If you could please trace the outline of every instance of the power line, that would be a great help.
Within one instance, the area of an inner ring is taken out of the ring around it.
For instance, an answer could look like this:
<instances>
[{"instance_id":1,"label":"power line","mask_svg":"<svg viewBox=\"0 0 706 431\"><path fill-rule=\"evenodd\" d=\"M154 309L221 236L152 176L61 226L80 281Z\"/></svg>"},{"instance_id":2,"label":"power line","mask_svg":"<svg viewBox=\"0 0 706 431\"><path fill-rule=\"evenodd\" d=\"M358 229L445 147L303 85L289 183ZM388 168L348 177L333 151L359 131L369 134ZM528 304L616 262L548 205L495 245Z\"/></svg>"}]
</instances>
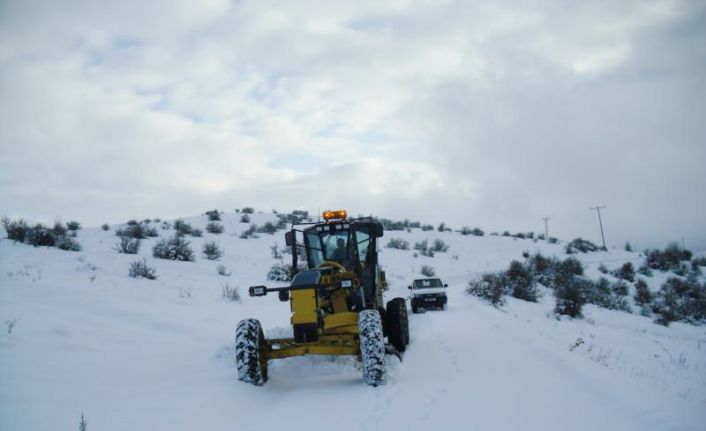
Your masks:
<instances>
[{"instance_id":1,"label":"power line","mask_svg":"<svg viewBox=\"0 0 706 431\"><path fill-rule=\"evenodd\" d=\"M596 210L598 215L599 223L600 227L603 246L603 250L607 250L606 244L605 242L604 233L601 216L600 210L606 208L606 204L602 206L598 206L589 208L591 210Z\"/></svg>"}]
</instances>

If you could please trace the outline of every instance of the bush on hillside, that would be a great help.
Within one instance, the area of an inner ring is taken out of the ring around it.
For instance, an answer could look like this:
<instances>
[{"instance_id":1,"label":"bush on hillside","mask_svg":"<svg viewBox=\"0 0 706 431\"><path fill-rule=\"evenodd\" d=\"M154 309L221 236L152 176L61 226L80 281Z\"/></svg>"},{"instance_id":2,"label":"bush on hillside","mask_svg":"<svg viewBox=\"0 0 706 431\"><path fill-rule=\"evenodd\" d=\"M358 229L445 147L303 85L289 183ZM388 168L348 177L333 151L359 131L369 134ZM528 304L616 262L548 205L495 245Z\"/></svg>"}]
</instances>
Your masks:
<instances>
[{"instance_id":1,"label":"bush on hillside","mask_svg":"<svg viewBox=\"0 0 706 431\"><path fill-rule=\"evenodd\" d=\"M57 221L52 229L52 233L56 236L62 236L67 235L68 231L68 229L61 223Z\"/></svg>"},{"instance_id":2,"label":"bush on hillside","mask_svg":"<svg viewBox=\"0 0 706 431\"><path fill-rule=\"evenodd\" d=\"M208 211L207 211L204 213L208 216L208 220L212 222L216 221L220 221L221 219L219 211L216 209Z\"/></svg>"},{"instance_id":3,"label":"bush on hillside","mask_svg":"<svg viewBox=\"0 0 706 431\"><path fill-rule=\"evenodd\" d=\"M627 284L622 280L618 280L617 282L613 283L612 289L615 294L619 296L627 296L629 293L629 288Z\"/></svg>"},{"instance_id":4,"label":"bush on hillside","mask_svg":"<svg viewBox=\"0 0 706 431\"><path fill-rule=\"evenodd\" d=\"M445 244L445 242L439 239L435 239L433 244L431 248L431 251L436 252L446 252L449 248L449 246Z\"/></svg>"},{"instance_id":5,"label":"bush on hillside","mask_svg":"<svg viewBox=\"0 0 706 431\"><path fill-rule=\"evenodd\" d=\"M652 294L648 287L647 283L642 279L638 279L635 285L636 292L633 298L636 305L645 306L651 304L653 300Z\"/></svg>"},{"instance_id":6,"label":"bush on hillside","mask_svg":"<svg viewBox=\"0 0 706 431\"><path fill-rule=\"evenodd\" d=\"M435 252L428 247L428 242L425 238L425 240L419 243L415 243L413 248L418 251L424 256L433 257Z\"/></svg>"},{"instance_id":7,"label":"bush on hillside","mask_svg":"<svg viewBox=\"0 0 706 431\"><path fill-rule=\"evenodd\" d=\"M209 233L216 234L220 234L224 232L224 228L222 224L214 222L209 222L206 226L205 230Z\"/></svg>"},{"instance_id":8,"label":"bush on hillside","mask_svg":"<svg viewBox=\"0 0 706 431\"><path fill-rule=\"evenodd\" d=\"M170 260L183 261L194 261L194 254L188 243L182 236L176 235L169 239L163 239L156 243L153 248L153 256L157 258Z\"/></svg>"},{"instance_id":9,"label":"bush on hillside","mask_svg":"<svg viewBox=\"0 0 706 431\"><path fill-rule=\"evenodd\" d=\"M75 231L79 230L81 227L80 223L76 221L70 221L66 223L66 226L68 230Z\"/></svg>"},{"instance_id":10,"label":"bush on hillside","mask_svg":"<svg viewBox=\"0 0 706 431\"><path fill-rule=\"evenodd\" d=\"M141 243L140 239L132 238L125 236L126 237L121 237L120 242L116 244L114 248L118 253L129 254L137 254L139 250Z\"/></svg>"},{"instance_id":11,"label":"bush on hillside","mask_svg":"<svg viewBox=\"0 0 706 431\"><path fill-rule=\"evenodd\" d=\"M409 242L400 238L391 238L386 245L386 248L389 248L403 250L409 250Z\"/></svg>"},{"instance_id":12,"label":"bush on hillside","mask_svg":"<svg viewBox=\"0 0 706 431\"><path fill-rule=\"evenodd\" d=\"M521 263L521 262L513 260L505 274L505 279L508 287L513 297L532 302L537 302L537 289L535 280L530 270Z\"/></svg>"},{"instance_id":13,"label":"bush on hillside","mask_svg":"<svg viewBox=\"0 0 706 431\"><path fill-rule=\"evenodd\" d=\"M191 235L193 231L193 227L188 223L180 219L175 220L175 221L173 226L175 230L177 235L180 236Z\"/></svg>"},{"instance_id":14,"label":"bush on hillside","mask_svg":"<svg viewBox=\"0 0 706 431\"><path fill-rule=\"evenodd\" d=\"M470 281L466 290L467 293L481 298L489 302L496 307L504 305L505 283L503 274L497 273L487 273L482 275L479 279Z\"/></svg>"},{"instance_id":15,"label":"bush on hillside","mask_svg":"<svg viewBox=\"0 0 706 431\"><path fill-rule=\"evenodd\" d=\"M638 269L638 273L647 277L652 277L653 275L653 271L647 266L643 264Z\"/></svg>"},{"instance_id":16,"label":"bush on hillside","mask_svg":"<svg viewBox=\"0 0 706 431\"><path fill-rule=\"evenodd\" d=\"M259 238L256 234L257 230L258 230L257 225L253 224L249 226L249 228L241 233L239 237L243 239L252 238Z\"/></svg>"},{"instance_id":17,"label":"bush on hillside","mask_svg":"<svg viewBox=\"0 0 706 431\"><path fill-rule=\"evenodd\" d=\"M127 223L127 225L119 228L115 231L117 236L123 237L127 237L137 239L144 239L148 237L157 237L158 235L157 229L155 227L151 227L144 223L139 223L133 220L132 220Z\"/></svg>"},{"instance_id":18,"label":"bush on hillside","mask_svg":"<svg viewBox=\"0 0 706 431\"><path fill-rule=\"evenodd\" d=\"M146 259L142 259L131 263L128 271L128 275L133 278L143 278L151 280L157 279L156 270L148 265Z\"/></svg>"},{"instance_id":19,"label":"bush on hillside","mask_svg":"<svg viewBox=\"0 0 706 431\"><path fill-rule=\"evenodd\" d=\"M286 264L281 261L273 264L267 274L267 279L275 281L291 281L291 265Z\"/></svg>"},{"instance_id":20,"label":"bush on hillside","mask_svg":"<svg viewBox=\"0 0 706 431\"><path fill-rule=\"evenodd\" d=\"M2 225L6 232L7 238L15 241L24 242L26 234L29 229L27 222L22 219L10 219L6 217L2 217Z\"/></svg>"},{"instance_id":21,"label":"bush on hillside","mask_svg":"<svg viewBox=\"0 0 706 431\"><path fill-rule=\"evenodd\" d=\"M590 284L590 280L583 277L572 275L568 277L557 278L557 283L554 290L556 299L555 312L560 315L567 315L573 318L582 317L582 307L585 302L585 296L584 292Z\"/></svg>"},{"instance_id":22,"label":"bush on hillside","mask_svg":"<svg viewBox=\"0 0 706 431\"><path fill-rule=\"evenodd\" d=\"M600 251L601 247L598 246L590 241L580 238L576 238L568 243L564 251L568 254L573 254L579 252L583 253Z\"/></svg>"},{"instance_id":23,"label":"bush on hillside","mask_svg":"<svg viewBox=\"0 0 706 431\"><path fill-rule=\"evenodd\" d=\"M554 287L565 282L569 281L576 276L584 276L584 269L582 263L576 259L571 257L564 260L558 260L554 268L553 286L548 287Z\"/></svg>"},{"instance_id":24,"label":"bush on hillside","mask_svg":"<svg viewBox=\"0 0 706 431\"><path fill-rule=\"evenodd\" d=\"M663 251L655 249L645 251L645 266L653 270L668 271L679 270L683 261L687 261L691 260L693 254L690 250L684 249L677 243L672 242Z\"/></svg>"},{"instance_id":25,"label":"bush on hillside","mask_svg":"<svg viewBox=\"0 0 706 431\"><path fill-rule=\"evenodd\" d=\"M81 251L82 248L79 242L74 239L74 238L66 236L58 236L56 243L56 247L61 250L68 251Z\"/></svg>"},{"instance_id":26,"label":"bush on hillside","mask_svg":"<svg viewBox=\"0 0 706 431\"><path fill-rule=\"evenodd\" d=\"M427 277L431 277L435 276L435 272L434 268L428 265L422 265L421 270L421 274Z\"/></svg>"},{"instance_id":27,"label":"bush on hillside","mask_svg":"<svg viewBox=\"0 0 706 431\"><path fill-rule=\"evenodd\" d=\"M57 240L56 236L51 229L48 228L41 224L36 224L26 231L24 242L35 247L42 246L55 247Z\"/></svg>"},{"instance_id":28,"label":"bush on hillside","mask_svg":"<svg viewBox=\"0 0 706 431\"><path fill-rule=\"evenodd\" d=\"M557 263L557 259L554 257L546 257L538 252L528 258L527 259L527 265L533 276L536 281L547 287L551 287L553 283L555 267Z\"/></svg>"},{"instance_id":29,"label":"bush on hillside","mask_svg":"<svg viewBox=\"0 0 706 431\"><path fill-rule=\"evenodd\" d=\"M691 323L704 323L706 320L706 285L700 285L696 279L690 277L685 280L677 277L670 277L661 287L660 291L656 295L653 301L653 310L658 316L655 322L667 326L670 322L677 321L683 321Z\"/></svg>"},{"instance_id":30,"label":"bush on hillside","mask_svg":"<svg viewBox=\"0 0 706 431\"><path fill-rule=\"evenodd\" d=\"M260 233L264 233L272 235L277 232L278 228L276 225L271 222L268 221L263 225L261 227L257 228L257 232Z\"/></svg>"},{"instance_id":31,"label":"bush on hillside","mask_svg":"<svg viewBox=\"0 0 706 431\"><path fill-rule=\"evenodd\" d=\"M219 248L215 242L211 241L204 243L203 249L203 253L208 260L219 260L223 255L223 251Z\"/></svg>"}]
</instances>

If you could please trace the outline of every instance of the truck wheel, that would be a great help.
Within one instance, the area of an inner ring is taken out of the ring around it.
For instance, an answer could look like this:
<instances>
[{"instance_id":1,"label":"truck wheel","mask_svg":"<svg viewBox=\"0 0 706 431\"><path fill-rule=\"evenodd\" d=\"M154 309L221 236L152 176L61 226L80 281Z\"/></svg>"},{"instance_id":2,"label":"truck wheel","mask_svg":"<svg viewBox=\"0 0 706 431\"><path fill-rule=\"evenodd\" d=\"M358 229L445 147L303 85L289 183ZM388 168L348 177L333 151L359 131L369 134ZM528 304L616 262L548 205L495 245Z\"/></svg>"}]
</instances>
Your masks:
<instances>
[{"instance_id":1,"label":"truck wheel","mask_svg":"<svg viewBox=\"0 0 706 431\"><path fill-rule=\"evenodd\" d=\"M362 359L363 379L365 383L375 387L384 383L386 371L385 356L385 349L382 324L380 313L376 310L364 310L359 313L359 326L361 355Z\"/></svg>"},{"instance_id":2,"label":"truck wheel","mask_svg":"<svg viewBox=\"0 0 706 431\"><path fill-rule=\"evenodd\" d=\"M391 344L400 352L404 352L409 341L409 332L407 312L405 300L402 298L395 298L390 301L387 304L386 314L388 338Z\"/></svg>"},{"instance_id":3,"label":"truck wheel","mask_svg":"<svg viewBox=\"0 0 706 431\"><path fill-rule=\"evenodd\" d=\"M236 330L235 349L236 363L239 380L259 386L263 385L267 380L267 361L265 354L267 346L261 326L259 321L255 319L244 319L239 322Z\"/></svg>"}]
</instances>

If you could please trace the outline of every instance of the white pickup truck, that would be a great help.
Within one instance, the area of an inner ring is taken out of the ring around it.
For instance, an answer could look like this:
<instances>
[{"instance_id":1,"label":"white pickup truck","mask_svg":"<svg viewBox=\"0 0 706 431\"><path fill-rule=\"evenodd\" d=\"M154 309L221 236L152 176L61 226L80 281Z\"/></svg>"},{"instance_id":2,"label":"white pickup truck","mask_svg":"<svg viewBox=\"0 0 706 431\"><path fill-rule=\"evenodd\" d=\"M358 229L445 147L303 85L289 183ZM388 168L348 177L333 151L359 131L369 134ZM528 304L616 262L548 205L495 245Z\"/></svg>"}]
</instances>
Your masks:
<instances>
[{"instance_id":1,"label":"white pickup truck","mask_svg":"<svg viewBox=\"0 0 706 431\"><path fill-rule=\"evenodd\" d=\"M447 284L443 284L439 278L424 278L414 280L411 286L407 286L410 290L410 299L412 312L417 313L432 308L438 308L445 309L447 302L446 290Z\"/></svg>"}]
</instances>

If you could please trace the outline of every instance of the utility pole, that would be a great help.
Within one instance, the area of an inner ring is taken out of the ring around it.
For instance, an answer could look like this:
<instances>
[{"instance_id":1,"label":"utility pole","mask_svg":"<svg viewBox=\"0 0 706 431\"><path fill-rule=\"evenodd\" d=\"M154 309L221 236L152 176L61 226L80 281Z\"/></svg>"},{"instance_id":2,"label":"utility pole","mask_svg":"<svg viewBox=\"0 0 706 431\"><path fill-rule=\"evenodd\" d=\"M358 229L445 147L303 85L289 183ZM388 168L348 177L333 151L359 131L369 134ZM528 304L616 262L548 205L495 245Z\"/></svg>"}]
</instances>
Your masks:
<instances>
[{"instance_id":1,"label":"utility pole","mask_svg":"<svg viewBox=\"0 0 706 431\"><path fill-rule=\"evenodd\" d=\"M545 227L545 238L547 241L549 237L548 232L548 222L550 219L550 217L542 217L543 221L544 219Z\"/></svg>"},{"instance_id":2,"label":"utility pole","mask_svg":"<svg viewBox=\"0 0 706 431\"><path fill-rule=\"evenodd\" d=\"M606 208L606 205L602 205L604 206L591 207L590 210L596 210L598 215L599 223L601 231L602 241L604 250L607 250L605 242L604 234L600 210Z\"/></svg>"}]
</instances>

